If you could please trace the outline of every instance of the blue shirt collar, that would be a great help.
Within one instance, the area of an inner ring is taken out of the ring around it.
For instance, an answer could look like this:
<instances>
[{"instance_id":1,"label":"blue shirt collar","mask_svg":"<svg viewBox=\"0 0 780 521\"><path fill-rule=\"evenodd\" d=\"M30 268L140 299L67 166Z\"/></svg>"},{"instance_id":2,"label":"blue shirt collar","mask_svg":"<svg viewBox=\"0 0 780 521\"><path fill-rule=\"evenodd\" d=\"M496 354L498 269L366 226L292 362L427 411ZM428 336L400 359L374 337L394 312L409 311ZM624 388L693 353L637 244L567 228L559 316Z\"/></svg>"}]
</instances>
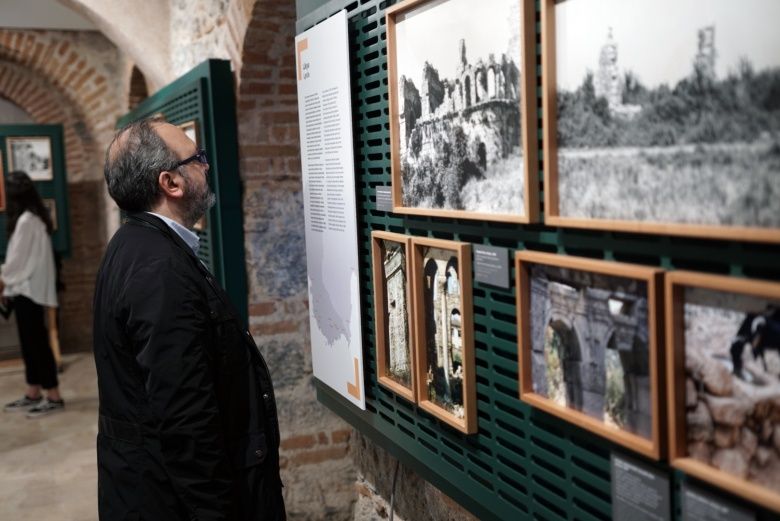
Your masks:
<instances>
[{"instance_id":1,"label":"blue shirt collar","mask_svg":"<svg viewBox=\"0 0 780 521\"><path fill-rule=\"evenodd\" d=\"M193 251L197 255L199 247L199 237L195 233L179 223L165 216L152 212L145 212L159 218L165 222L172 230L178 234L181 238Z\"/></svg>"}]
</instances>

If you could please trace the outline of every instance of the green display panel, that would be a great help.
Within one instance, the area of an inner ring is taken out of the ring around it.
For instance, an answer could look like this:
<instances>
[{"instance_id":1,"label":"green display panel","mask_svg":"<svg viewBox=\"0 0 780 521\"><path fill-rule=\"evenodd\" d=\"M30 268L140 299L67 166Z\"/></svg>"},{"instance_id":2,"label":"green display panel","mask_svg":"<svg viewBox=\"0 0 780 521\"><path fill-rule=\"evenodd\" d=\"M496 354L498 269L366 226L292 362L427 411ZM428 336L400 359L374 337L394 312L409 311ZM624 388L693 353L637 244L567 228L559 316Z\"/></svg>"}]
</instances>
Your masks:
<instances>
[{"instance_id":1,"label":"green display panel","mask_svg":"<svg viewBox=\"0 0 780 521\"><path fill-rule=\"evenodd\" d=\"M208 182L217 197L217 202L196 231L200 239L199 256L221 283L246 321L247 315L246 271L244 261L243 226L241 203L241 186L238 170L238 149L237 144L234 85L229 62L224 60L207 60L145 100L118 121L117 129L134 120L159 114L174 125L184 125L192 121L199 146L207 151L210 163Z\"/></svg>"},{"instance_id":2,"label":"green display panel","mask_svg":"<svg viewBox=\"0 0 780 521\"><path fill-rule=\"evenodd\" d=\"M10 171L36 168L32 175L36 188L47 206L51 210L55 229L52 235L53 250L66 259L71 253L71 241L67 186L67 174L65 166L65 156L62 125L54 125L14 124L16 125L0 125L0 153L2 157L3 180ZM4 209L0 213L0 257L5 258L8 237L6 235L6 213ZM22 164L15 164L11 155L14 149L18 150L24 147L30 147L27 157L20 157ZM48 164L42 162L48 153Z\"/></svg>"},{"instance_id":3,"label":"green display panel","mask_svg":"<svg viewBox=\"0 0 780 521\"><path fill-rule=\"evenodd\" d=\"M336 393L317 381L318 399L397 458L483 520L608 521L612 515L610 452L631 455L668 474L672 483L672 519L681 519L680 486L688 478L663 461L655 464L608 441L519 401L518 360L514 268L508 290L474 282L473 288L478 416L478 434L463 435L377 383L370 239L371 230L385 230L414 236L433 237L508 248L510 252L526 249L676 269L780 280L780 246L551 227L543 224L525 225L399 215L376 210L375 187L390 185L391 177L385 11L394 1L331 1L328 14L348 9L359 230L362 324L364 335L366 412L351 406ZM760 521L780 517L753 505ZM321 20L308 17L297 24L300 32ZM537 80L541 82L541 45L537 43ZM538 158L542 158L542 117L535 128L540 140ZM537 5L537 39L539 43L539 9ZM539 161L540 182L544 165ZM541 115L541 93L538 100Z\"/></svg>"}]
</instances>

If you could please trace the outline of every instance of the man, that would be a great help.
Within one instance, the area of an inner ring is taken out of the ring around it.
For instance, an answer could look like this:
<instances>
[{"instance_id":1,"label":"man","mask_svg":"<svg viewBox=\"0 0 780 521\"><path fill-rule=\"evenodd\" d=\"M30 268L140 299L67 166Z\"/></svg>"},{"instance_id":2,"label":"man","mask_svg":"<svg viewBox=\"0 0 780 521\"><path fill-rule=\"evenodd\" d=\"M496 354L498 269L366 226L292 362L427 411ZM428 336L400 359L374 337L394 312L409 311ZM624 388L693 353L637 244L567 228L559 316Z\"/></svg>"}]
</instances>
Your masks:
<instances>
[{"instance_id":1,"label":"man","mask_svg":"<svg viewBox=\"0 0 780 521\"><path fill-rule=\"evenodd\" d=\"M100 519L105 521L134 520L154 521L285 520L278 460L279 435L275 401L268 369L253 340L221 288L196 256L198 238L189 229L213 203L215 199L207 184L208 159L180 129L157 119L134 122L118 132L108 149L104 171L110 195L129 217L110 241L98 274L94 304L94 348L99 390L98 479Z\"/></svg>"}]
</instances>

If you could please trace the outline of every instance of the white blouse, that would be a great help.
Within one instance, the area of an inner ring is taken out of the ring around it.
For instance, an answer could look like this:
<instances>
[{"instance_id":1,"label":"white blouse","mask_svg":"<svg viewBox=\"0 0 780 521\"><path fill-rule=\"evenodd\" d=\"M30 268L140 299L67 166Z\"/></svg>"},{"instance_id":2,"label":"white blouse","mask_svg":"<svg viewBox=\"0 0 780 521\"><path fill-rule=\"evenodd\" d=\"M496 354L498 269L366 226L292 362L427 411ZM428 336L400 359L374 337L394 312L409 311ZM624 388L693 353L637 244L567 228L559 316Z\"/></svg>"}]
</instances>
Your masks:
<instances>
[{"instance_id":1,"label":"white blouse","mask_svg":"<svg viewBox=\"0 0 780 521\"><path fill-rule=\"evenodd\" d=\"M24 296L43 306L54 307L58 305L57 299L55 266L51 238L47 232L45 223L36 215L26 210L19 218L8 243L5 262L0 268L0 277L5 285L3 295L7 297Z\"/></svg>"}]
</instances>

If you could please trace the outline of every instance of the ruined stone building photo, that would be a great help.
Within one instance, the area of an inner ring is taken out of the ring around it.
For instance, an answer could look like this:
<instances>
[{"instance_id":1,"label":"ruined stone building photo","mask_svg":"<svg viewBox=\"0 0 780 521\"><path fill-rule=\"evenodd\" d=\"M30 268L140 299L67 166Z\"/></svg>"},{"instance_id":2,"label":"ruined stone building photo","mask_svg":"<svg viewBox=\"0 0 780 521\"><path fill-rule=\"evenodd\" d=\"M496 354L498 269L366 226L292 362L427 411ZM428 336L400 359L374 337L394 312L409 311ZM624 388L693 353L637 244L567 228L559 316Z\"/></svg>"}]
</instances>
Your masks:
<instances>
[{"instance_id":1,"label":"ruined stone building photo","mask_svg":"<svg viewBox=\"0 0 780 521\"><path fill-rule=\"evenodd\" d=\"M407 387L411 386L412 375L409 314L409 305L407 298L408 275L406 271L406 256L405 245L391 241L385 239L384 244L385 257L384 262L384 272L386 288L386 300L388 351L388 369L390 376Z\"/></svg>"},{"instance_id":2,"label":"ruined stone building photo","mask_svg":"<svg viewBox=\"0 0 780 521\"><path fill-rule=\"evenodd\" d=\"M423 316L425 321L427 358L428 362L426 382L429 399L443 406L459 418L463 418L463 351L461 323L461 292L458 274L458 263L456 253L436 248L428 248L423 256L424 262Z\"/></svg>"},{"instance_id":3,"label":"ruined stone building photo","mask_svg":"<svg viewBox=\"0 0 780 521\"><path fill-rule=\"evenodd\" d=\"M649 363L647 296L641 285L624 279L546 266L533 266L531 278L531 308L532 372L534 392L549 398L559 404L582 412L611 426L650 438L652 426Z\"/></svg>"}]
</instances>

